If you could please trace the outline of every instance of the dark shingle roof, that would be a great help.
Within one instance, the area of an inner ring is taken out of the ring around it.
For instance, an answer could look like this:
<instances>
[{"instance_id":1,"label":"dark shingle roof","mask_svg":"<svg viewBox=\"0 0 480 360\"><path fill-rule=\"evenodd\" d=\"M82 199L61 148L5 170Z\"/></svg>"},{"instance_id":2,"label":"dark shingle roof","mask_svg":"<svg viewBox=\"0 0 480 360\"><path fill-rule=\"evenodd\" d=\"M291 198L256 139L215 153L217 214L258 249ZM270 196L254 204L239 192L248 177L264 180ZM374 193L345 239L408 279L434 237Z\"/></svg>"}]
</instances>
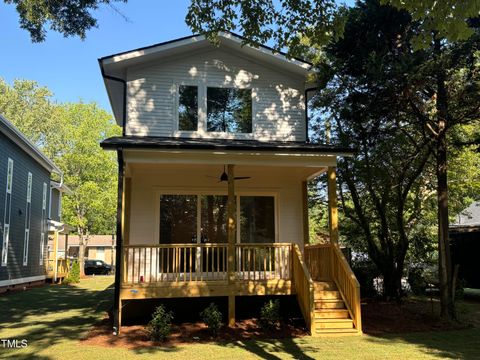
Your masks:
<instances>
[{"instance_id":1,"label":"dark shingle roof","mask_svg":"<svg viewBox=\"0 0 480 360\"><path fill-rule=\"evenodd\" d=\"M267 142L254 140L209 139L176 138L164 137L132 136L125 136L123 137L112 137L102 141L101 146L105 149L127 149L131 148L140 149L179 149L202 150L228 150L237 151L241 150L252 151L250 150L260 151L293 152L342 154L346 155L355 153L355 149L331 145L301 142L287 141L271 141Z\"/></svg>"}]
</instances>

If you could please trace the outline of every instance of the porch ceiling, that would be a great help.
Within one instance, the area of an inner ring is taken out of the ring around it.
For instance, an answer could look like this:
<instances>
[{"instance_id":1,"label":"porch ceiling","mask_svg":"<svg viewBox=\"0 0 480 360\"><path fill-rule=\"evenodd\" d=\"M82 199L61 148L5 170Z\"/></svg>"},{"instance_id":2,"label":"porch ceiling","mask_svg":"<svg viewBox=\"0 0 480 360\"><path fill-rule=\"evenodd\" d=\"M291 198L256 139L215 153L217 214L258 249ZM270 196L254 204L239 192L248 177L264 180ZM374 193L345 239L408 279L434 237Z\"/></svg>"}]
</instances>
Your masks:
<instances>
[{"instance_id":1,"label":"porch ceiling","mask_svg":"<svg viewBox=\"0 0 480 360\"><path fill-rule=\"evenodd\" d=\"M126 167L126 176L134 178L138 175L141 177L148 176L157 177L157 176L177 178L179 186L186 182L193 182L197 185L202 186L217 186L221 185L221 188L226 188L227 182L219 182L220 175L223 171L223 164L181 164L143 163L129 162ZM255 186L261 183L267 183L272 179L288 179L300 181L309 180L327 171L327 167L280 166L272 167L266 167L262 165L235 165L235 176L244 177L251 177L236 183L239 188Z\"/></svg>"},{"instance_id":2,"label":"porch ceiling","mask_svg":"<svg viewBox=\"0 0 480 360\"><path fill-rule=\"evenodd\" d=\"M336 156L331 154L301 153L285 153L250 151L220 151L198 150L160 150L152 151L123 149L123 157L126 164L163 164L192 165L210 165L223 166L228 164L248 166L277 167L308 168L313 168L315 173L320 168L336 166Z\"/></svg>"}]
</instances>

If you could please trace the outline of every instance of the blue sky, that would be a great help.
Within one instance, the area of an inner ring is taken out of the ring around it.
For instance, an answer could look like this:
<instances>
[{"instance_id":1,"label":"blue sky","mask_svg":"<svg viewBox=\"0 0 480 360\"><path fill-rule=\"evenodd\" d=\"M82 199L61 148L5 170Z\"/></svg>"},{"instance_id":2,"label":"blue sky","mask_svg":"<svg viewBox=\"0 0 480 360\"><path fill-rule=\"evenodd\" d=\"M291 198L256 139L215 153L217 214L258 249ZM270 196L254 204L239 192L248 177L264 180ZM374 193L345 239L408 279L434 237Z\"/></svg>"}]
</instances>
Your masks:
<instances>
[{"instance_id":1,"label":"blue sky","mask_svg":"<svg viewBox=\"0 0 480 360\"><path fill-rule=\"evenodd\" d=\"M127 21L114 10L105 5L94 13L100 26L88 32L86 40L82 41L77 38L65 38L60 34L49 31L45 42L37 44L31 42L28 32L19 28L18 16L13 6L0 2L0 76L10 83L15 79L27 79L37 81L40 85L48 87L54 94L55 99L62 102L82 100L86 102L94 101L107 110L111 111L98 65L97 59L103 56L192 34L184 20L190 0L130 0L127 4L119 3L114 4L117 9L129 19Z\"/></svg>"}]
</instances>

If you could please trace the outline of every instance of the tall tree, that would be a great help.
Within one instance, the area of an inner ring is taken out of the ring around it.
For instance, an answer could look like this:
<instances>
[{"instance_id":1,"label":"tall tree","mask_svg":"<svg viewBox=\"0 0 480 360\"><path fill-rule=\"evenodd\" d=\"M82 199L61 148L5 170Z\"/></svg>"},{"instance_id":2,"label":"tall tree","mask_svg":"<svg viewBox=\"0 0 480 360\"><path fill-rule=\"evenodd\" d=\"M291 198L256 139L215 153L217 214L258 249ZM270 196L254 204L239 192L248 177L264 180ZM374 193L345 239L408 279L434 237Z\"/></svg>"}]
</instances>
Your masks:
<instances>
[{"instance_id":1,"label":"tall tree","mask_svg":"<svg viewBox=\"0 0 480 360\"><path fill-rule=\"evenodd\" d=\"M98 26L97 20L91 13L96 10L102 5L113 6L113 2L126 2L127 0L59 0L52 1L38 0L3 0L7 4L11 4L15 6L19 16L20 27L30 33L32 42L43 42L46 38L46 28L49 24L51 30L61 33L66 37L71 36L79 36L81 39L85 39L87 31L94 27Z\"/></svg>"}]
</instances>

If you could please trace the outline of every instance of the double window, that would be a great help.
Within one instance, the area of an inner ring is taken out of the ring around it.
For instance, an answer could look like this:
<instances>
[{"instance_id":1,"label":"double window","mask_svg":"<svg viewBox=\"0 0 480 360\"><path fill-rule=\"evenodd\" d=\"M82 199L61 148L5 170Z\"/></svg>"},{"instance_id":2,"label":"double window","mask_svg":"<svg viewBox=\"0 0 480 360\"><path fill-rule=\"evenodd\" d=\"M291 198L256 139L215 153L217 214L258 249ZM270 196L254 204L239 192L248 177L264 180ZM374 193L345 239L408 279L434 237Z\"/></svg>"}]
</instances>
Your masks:
<instances>
[{"instance_id":1,"label":"double window","mask_svg":"<svg viewBox=\"0 0 480 360\"><path fill-rule=\"evenodd\" d=\"M185 243L227 243L227 195L191 195L160 195L160 243L164 244ZM271 196L237 196L237 222L238 226L237 241L244 243L258 243L275 242L275 198Z\"/></svg>"},{"instance_id":2,"label":"double window","mask_svg":"<svg viewBox=\"0 0 480 360\"><path fill-rule=\"evenodd\" d=\"M251 89L226 88L214 87L207 87L205 92L199 92L199 87L190 85L180 85L178 88L178 130L183 131L196 131L201 130L209 132L216 132L245 134L252 133L252 96ZM201 118L199 114L204 113L207 117ZM204 111L199 112L199 109L204 109ZM205 95L200 97L200 93Z\"/></svg>"}]
</instances>

